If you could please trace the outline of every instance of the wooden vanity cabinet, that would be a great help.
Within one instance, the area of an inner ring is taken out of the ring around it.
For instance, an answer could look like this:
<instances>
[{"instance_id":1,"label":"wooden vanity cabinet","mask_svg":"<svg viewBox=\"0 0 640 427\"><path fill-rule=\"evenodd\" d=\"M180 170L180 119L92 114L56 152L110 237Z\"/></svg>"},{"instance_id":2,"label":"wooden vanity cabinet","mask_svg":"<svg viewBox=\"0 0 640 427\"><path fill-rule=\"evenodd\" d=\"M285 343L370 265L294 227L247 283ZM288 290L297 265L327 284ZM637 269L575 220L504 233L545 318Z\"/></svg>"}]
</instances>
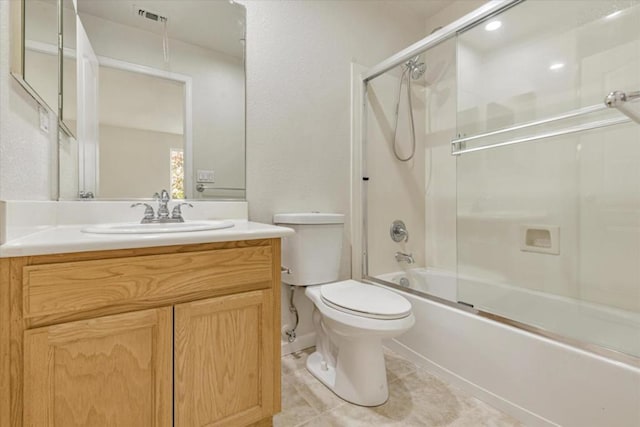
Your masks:
<instances>
[{"instance_id":1,"label":"wooden vanity cabinet","mask_svg":"<svg viewBox=\"0 0 640 427\"><path fill-rule=\"evenodd\" d=\"M273 318L271 307L273 303L272 291L260 290L239 294L182 304L175 307L174 376L175 406L175 426L246 425L272 415L275 397L273 393L274 373L273 366L279 358L274 359Z\"/></svg>"},{"instance_id":2,"label":"wooden vanity cabinet","mask_svg":"<svg viewBox=\"0 0 640 427\"><path fill-rule=\"evenodd\" d=\"M172 426L172 308L160 308L97 318L34 329L25 331L24 344L24 426L30 426L168 426Z\"/></svg>"},{"instance_id":3,"label":"wooden vanity cabinet","mask_svg":"<svg viewBox=\"0 0 640 427\"><path fill-rule=\"evenodd\" d=\"M280 318L280 239L244 241L0 259L0 426L136 426L177 426L181 427L271 425L271 417L280 410L279 322Z\"/></svg>"}]
</instances>

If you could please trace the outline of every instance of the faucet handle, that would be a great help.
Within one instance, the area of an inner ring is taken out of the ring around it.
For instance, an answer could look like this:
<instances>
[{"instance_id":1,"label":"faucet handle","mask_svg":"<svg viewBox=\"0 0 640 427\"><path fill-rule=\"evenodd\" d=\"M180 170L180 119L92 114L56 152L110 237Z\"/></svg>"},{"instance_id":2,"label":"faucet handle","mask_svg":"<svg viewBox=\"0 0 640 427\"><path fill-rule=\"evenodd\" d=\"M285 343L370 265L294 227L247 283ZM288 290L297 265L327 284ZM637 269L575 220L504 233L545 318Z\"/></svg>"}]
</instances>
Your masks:
<instances>
[{"instance_id":1,"label":"faucet handle","mask_svg":"<svg viewBox=\"0 0 640 427\"><path fill-rule=\"evenodd\" d=\"M402 242L400 241L408 242L409 234L405 224L402 220L395 220L392 224L390 229L390 233L391 239L395 242Z\"/></svg>"},{"instance_id":2,"label":"faucet handle","mask_svg":"<svg viewBox=\"0 0 640 427\"><path fill-rule=\"evenodd\" d=\"M170 201L170 196L167 190L166 189L162 189L160 193L159 198L162 202L166 202Z\"/></svg>"},{"instance_id":3,"label":"faucet handle","mask_svg":"<svg viewBox=\"0 0 640 427\"><path fill-rule=\"evenodd\" d=\"M146 223L151 221L155 219L155 214L152 206L146 203L135 203L131 205L131 208L139 206L145 206L144 216L142 221L140 222L145 223Z\"/></svg>"},{"instance_id":4,"label":"faucet handle","mask_svg":"<svg viewBox=\"0 0 640 427\"><path fill-rule=\"evenodd\" d=\"M190 203L186 202L182 202L175 205L172 210L171 218L179 220L180 222L184 222L184 220L182 216L181 207L181 206L185 205L189 207L193 207L194 206Z\"/></svg>"},{"instance_id":5,"label":"faucet handle","mask_svg":"<svg viewBox=\"0 0 640 427\"><path fill-rule=\"evenodd\" d=\"M163 189L159 192L155 192L152 196L152 198L156 201L161 202L165 202L165 203L171 200L171 198L169 192L165 189Z\"/></svg>"},{"instance_id":6,"label":"faucet handle","mask_svg":"<svg viewBox=\"0 0 640 427\"><path fill-rule=\"evenodd\" d=\"M93 192L89 191L87 192L83 191L79 191L79 193L78 194L80 199L93 199L94 197L94 196Z\"/></svg>"},{"instance_id":7,"label":"faucet handle","mask_svg":"<svg viewBox=\"0 0 640 427\"><path fill-rule=\"evenodd\" d=\"M164 222L165 220L169 219L169 215L168 204L170 200L170 196L167 190L163 189L160 193L154 193L153 197L158 203L158 208L157 215L160 222Z\"/></svg>"}]
</instances>

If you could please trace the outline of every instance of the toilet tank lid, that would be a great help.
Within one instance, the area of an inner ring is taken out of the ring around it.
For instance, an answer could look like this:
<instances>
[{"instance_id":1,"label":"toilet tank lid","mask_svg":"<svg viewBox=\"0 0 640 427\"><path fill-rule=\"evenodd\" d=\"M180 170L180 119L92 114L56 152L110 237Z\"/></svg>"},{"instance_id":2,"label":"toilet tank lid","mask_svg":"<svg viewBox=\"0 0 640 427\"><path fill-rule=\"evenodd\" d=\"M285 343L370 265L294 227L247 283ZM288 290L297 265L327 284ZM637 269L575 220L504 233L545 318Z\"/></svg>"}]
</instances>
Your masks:
<instances>
[{"instance_id":1,"label":"toilet tank lid","mask_svg":"<svg viewBox=\"0 0 640 427\"><path fill-rule=\"evenodd\" d=\"M325 213L311 212L309 213L283 213L274 215L273 220L275 224L344 224L344 215L335 213Z\"/></svg>"}]
</instances>

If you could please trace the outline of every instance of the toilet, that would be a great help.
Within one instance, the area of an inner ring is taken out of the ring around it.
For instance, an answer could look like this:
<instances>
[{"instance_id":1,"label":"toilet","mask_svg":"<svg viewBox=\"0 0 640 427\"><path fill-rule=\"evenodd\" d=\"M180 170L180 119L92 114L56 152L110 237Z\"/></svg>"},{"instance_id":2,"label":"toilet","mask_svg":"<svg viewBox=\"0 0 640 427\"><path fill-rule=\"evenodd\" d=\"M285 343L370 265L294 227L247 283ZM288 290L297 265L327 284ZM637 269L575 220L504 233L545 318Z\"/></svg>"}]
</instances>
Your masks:
<instances>
[{"instance_id":1,"label":"toilet","mask_svg":"<svg viewBox=\"0 0 640 427\"><path fill-rule=\"evenodd\" d=\"M410 302L400 295L382 287L352 280L338 281L343 237L344 215L327 213L286 213L274 215L274 223L292 228L297 232L294 236L283 238L282 246L283 283L305 287L305 294L314 304L313 320L316 334L316 351L308 357L306 366L310 373L345 401L364 406L377 406L383 404L389 397L382 341L402 334L412 327L415 321Z\"/></svg>"}]
</instances>

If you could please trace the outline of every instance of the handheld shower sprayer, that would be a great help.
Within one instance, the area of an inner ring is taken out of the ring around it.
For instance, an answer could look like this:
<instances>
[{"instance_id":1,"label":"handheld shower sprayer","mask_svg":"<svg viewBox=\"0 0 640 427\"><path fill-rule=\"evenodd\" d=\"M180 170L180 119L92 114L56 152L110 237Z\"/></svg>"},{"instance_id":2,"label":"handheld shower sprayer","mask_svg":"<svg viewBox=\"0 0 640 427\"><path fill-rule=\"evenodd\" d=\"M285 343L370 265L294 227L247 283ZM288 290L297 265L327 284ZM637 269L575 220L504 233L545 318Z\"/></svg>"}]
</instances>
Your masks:
<instances>
[{"instance_id":1,"label":"handheld shower sprayer","mask_svg":"<svg viewBox=\"0 0 640 427\"><path fill-rule=\"evenodd\" d=\"M411 160L414 156L416 147L415 126L413 112L413 107L411 93L411 81L421 78L426 73L426 64L423 62L417 62L421 59L419 54L405 62L403 71L400 80L398 92L398 99L396 107L395 122L393 140L393 153L397 160L404 162ZM401 157L397 149L397 135L399 116L399 110L403 84L406 78L407 84L407 96L409 111L409 118L412 146L411 153L406 157Z\"/></svg>"}]
</instances>

